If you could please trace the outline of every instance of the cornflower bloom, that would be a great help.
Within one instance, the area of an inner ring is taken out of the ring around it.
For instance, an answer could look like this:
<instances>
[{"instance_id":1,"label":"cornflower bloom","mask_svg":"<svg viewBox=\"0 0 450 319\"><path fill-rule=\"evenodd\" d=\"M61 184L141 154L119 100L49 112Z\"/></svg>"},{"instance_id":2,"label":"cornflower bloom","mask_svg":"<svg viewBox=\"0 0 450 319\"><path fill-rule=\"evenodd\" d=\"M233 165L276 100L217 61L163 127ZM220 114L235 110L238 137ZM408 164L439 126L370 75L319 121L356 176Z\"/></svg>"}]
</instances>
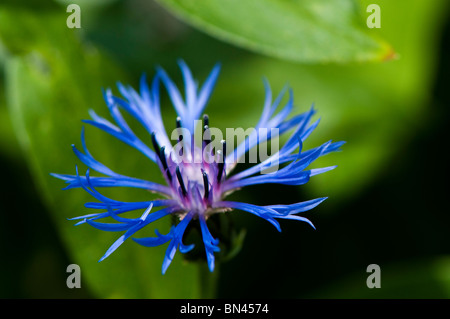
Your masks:
<instances>
[{"instance_id":1,"label":"cornflower bloom","mask_svg":"<svg viewBox=\"0 0 450 319\"><path fill-rule=\"evenodd\" d=\"M132 238L138 244L150 247L161 245L169 242L162 265L162 272L165 273L177 250L185 254L194 248L193 244L187 245L182 241L189 223L198 223L210 272L215 268L215 252L220 251L218 239L213 237L207 225L208 219L215 214L226 213L232 210L244 211L265 219L281 231L278 219L288 219L306 222L314 227L308 219L297 214L313 209L327 198L321 198L290 204L278 204L263 206L248 203L224 200L228 194L243 187L262 184L302 185L309 181L310 177L330 170L336 166L316 169L306 169L316 158L339 149L344 142L327 142L311 150L303 151L302 144L318 125L319 121L310 123L315 112L313 108L306 112L288 118L293 108L293 95L290 89L286 105L276 112L285 94L285 89L273 100L270 87L265 80L265 99L261 117L254 130L235 149L227 149L227 143L223 140L218 144L208 143L209 117L203 113L211 94L219 73L220 66L216 65L200 89L189 68L183 61L179 62L185 85L184 98L174 83L163 69L158 68L149 88L145 75L141 78L139 92L128 86L118 83L118 89L124 98L115 97L110 89L104 90L104 99L115 124L90 110L91 119L84 122L102 130L139 151L160 168L166 184L157 183L116 173L93 157L86 146L83 128L81 134L83 153L72 144L74 153L88 168L85 175L80 175L77 167L75 175L51 174L69 184L64 189L82 188L99 202L89 202L84 205L99 212L73 218L78 221L76 225L86 223L102 231L125 231L112 245L99 261L104 260L126 240L138 231L153 222L169 215L176 217L170 231L164 235L155 229L156 237ZM236 174L231 173L249 151L289 131L293 131L282 147L262 161ZM144 189L161 195L160 199L131 202L118 201L102 195L97 189L103 187L128 187ZM164 85L176 112L177 142L174 148L165 130L160 109L160 83ZM151 137L152 148L145 144L132 130L122 116L123 110L135 118L146 130ZM194 132L199 121L202 126L203 137L200 143L195 143ZM126 218L126 213L137 210L143 211L140 218ZM90 176L91 169L106 176ZM112 223L98 221L110 217L116 222ZM263 130L271 134L262 134Z\"/></svg>"}]
</instances>

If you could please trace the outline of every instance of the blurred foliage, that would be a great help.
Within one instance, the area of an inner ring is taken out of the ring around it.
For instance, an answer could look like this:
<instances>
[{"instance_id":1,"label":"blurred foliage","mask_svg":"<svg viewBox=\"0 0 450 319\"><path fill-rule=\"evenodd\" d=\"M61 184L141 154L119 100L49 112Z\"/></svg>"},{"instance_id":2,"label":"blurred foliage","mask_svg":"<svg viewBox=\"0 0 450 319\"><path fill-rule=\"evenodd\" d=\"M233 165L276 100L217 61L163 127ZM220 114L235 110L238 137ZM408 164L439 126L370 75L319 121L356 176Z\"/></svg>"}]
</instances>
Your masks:
<instances>
[{"instance_id":1,"label":"blurred foliage","mask_svg":"<svg viewBox=\"0 0 450 319\"><path fill-rule=\"evenodd\" d=\"M16 268L27 288L13 290L20 296L49 296L39 291L46 283L35 278L47 266L46 276L57 282L64 281L65 262L81 265L83 287L88 296L107 298L180 298L201 296L203 292L199 281L205 270L183 260L178 254L165 277L159 274L165 247L147 249L128 241L104 262L96 262L119 235L100 232L85 226L74 227L65 219L87 213L83 203L91 199L81 190L61 191L62 182L51 178L48 172L74 173L74 164L79 164L70 149L71 143L79 146L80 120L88 117L89 107L106 116L101 87L113 87L116 80L136 86L142 71L151 76L156 65L162 65L181 86L182 79L175 62L179 58L185 59L196 77L203 80L217 60L223 63L221 75L207 111L214 127L254 127L265 99L261 77L267 77L276 93L287 83L294 89L296 112L306 111L314 102L322 123L304 146L312 147L329 139L347 141L343 152L328 155L316 163L315 167L338 164L337 170L313 178L305 187L292 188L260 186L234 194L234 198L257 204L287 203L327 195L330 199L310 213L318 231L294 222L283 223L281 234L253 216L232 213L235 223L248 229L242 252L220 268L219 296L234 297L449 297L447 250L441 242L448 241L448 223L440 222L439 208L426 205L434 195L434 188L423 194L405 176L420 174L412 159L423 159L424 153L415 147L415 137L420 130L428 131L432 124L432 90L436 76L438 45L448 8L447 1L376 1L382 9L382 29L365 30L366 6L374 1L320 1L321 6L299 2L249 1L200 2L167 0L88 1L7 1L0 3L0 69L2 73L0 92L0 150L6 157L22 160L4 160L12 169L7 177L15 188L6 190L1 214L18 214L7 218L27 224L32 235L21 232L23 242L45 233L58 244L34 247L30 258L17 259L29 265ZM141 155L104 134L86 127L87 144L95 157L117 171L132 176L154 180L161 179L159 171ZM367 264L376 262L382 266L382 290L368 290L365 284ZM82 28L78 30L66 28L67 3L79 3L82 8ZM136 200L149 194L135 190L105 190L105 195L124 200ZM163 108L167 130L174 127L174 113L165 97ZM356 63L362 60L379 60L389 54L391 45L400 58L381 63ZM424 232L419 218L424 210L429 213L430 230ZM173 18L166 8L177 13L201 32ZM356 61L348 64L311 64L319 61ZM11 271L16 267L16 252L10 249ZM154 225L163 231L169 227L168 220ZM20 193L33 208L21 207ZM15 143L14 132L24 152L20 154ZM30 169L31 177L24 172L23 157ZM13 232L2 221L5 237ZM150 141L143 131L137 131L144 141ZM152 234L152 229L144 229L139 235ZM66 292L65 297L74 297L76 293ZM7 288L16 284L9 278ZM298 64L291 60L311 63ZM409 203L414 198L420 203Z\"/></svg>"},{"instance_id":2,"label":"blurred foliage","mask_svg":"<svg viewBox=\"0 0 450 319\"><path fill-rule=\"evenodd\" d=\"M75 229L65 218L80 215L81 204L89 199L82 191L72 194L60 191L61 184L47 174L51 172L58 171L73 172L73 164L68 167L67 163L74 163L73 155L68 146L79 139L78 133L67 122L79 123L86 113L85 105L102 105L102 95L98 93L98 89L106 85L112 85L110 81L123 79L116 66L93 48L85 48L78 44L76 37L67 35L56 25L64 22L65 15L49 14L45 19L46 28L45 39L34 42L27 42L27 46L14 43L9 47L20 53L7 61L6 71L7 91L11 116L23 148L27 151L29 161L41 191L46 197L56 215L56 223L74 254L74 258L83 270L84 275L92 290L99 295L107 297L197 297L199 292L196 288L197 268L173 265L173 273L163 278L161 274L161 264L163 253L161 249L151 250L150 254L141 254L137 249L118 255L115 263L105 262L94 267L86 266L83 262L93 263L101 256L111 240L111 236L101 237L91 236L89 229ZM100 146L94 151L107 158L116 159L116 163L120 163L121 169L134 168L135 175L139 176L139 171L149 164L143 161L128 160L127 149L119 147L120 153L109 153L117 147L112 140L98 141ZM30 38L37 39L34 32L42 26L42 22L27 12L21 12L21 18L28 23L26 31L30 33ZM175 275L179 267L185 274L186 281L181 280ZM1 21L8 23L6 16L0 16ZM157 169L149 168L149 172L157 173ZM64 216L62 216L60 207L64 207ZM69 235L74 232L80 232L77 236ZM168 230L168 223L161 231ZM18 39L13 34L10 39ZM124 272L131 275L122 276ZM125 267L117 267L121 263Z\"/></svg>"},{"instance_id":3,"label":"blurred foliage","mask_svg":"<svg viewBox=\"0 0 450 319\"><path fill-rule=\"evenodd\" d=\"M159 0L159 2L184 19L201 30L219 38L254 51L289 60L300 62L340 62L378 60L388 59L395 54L388 44L376 39L368 33L364 22L360 15L358 8L353 0L318 0L314 1L256 0L241 1L237 0L225 0L221 1L209 0L198 1L192 0Z\"/></svg>"}]
</instances>

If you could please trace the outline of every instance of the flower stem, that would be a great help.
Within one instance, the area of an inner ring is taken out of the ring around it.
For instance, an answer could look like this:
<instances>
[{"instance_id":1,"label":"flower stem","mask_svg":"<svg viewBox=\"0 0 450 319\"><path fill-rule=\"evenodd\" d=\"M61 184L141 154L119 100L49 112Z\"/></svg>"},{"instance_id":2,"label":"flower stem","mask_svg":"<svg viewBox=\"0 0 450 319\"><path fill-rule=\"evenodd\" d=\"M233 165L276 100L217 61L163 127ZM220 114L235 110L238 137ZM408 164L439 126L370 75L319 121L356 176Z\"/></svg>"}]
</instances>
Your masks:
<instances>
[{"instance_id":1,"label":"flower stem","mask_svg":"<svg viewBox=\"0 0 450 319\"><path fill-rule=\"evenodd\" d=\"M210 272L206 263L201 261L198 268L200 273L199 275L200 281L200 298L205 299L212 299L216 298L219 275L218 263L216 263L214 272Z\"/></svg>"}]
</instances>

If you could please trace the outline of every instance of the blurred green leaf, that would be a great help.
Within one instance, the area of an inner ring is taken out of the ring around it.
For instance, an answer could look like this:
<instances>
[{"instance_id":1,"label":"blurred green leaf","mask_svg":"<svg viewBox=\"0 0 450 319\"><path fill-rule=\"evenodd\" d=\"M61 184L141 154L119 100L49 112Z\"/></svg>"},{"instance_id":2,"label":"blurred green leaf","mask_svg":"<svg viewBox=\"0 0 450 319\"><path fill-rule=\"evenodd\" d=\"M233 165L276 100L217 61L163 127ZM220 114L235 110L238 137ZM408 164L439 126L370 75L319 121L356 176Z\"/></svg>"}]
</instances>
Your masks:
<instances>
[{"instance_id":1,"label":"blurred green leaf","mask_svg":"<svg viewBox=\"0 0 450 319\"><path fill-rule=\"evenodd\" d=\"M301 100L314 100L322 118L318 134L313 136L311 141L328 137L342 139L348 141L342 153L331 154L319 160L315 165L329 165L336 162L339 167L328 176L317 176L307 187L313 187L315 192L324 192L338 200L357 196L389 163L393 157L400 154L417 130L427 124L432 115L429 106L434 80L441 28L445 20L449 1L436 0L431 2L410 1L407 7L404 2L398 1L381 0L377 2L382 9L383 22L380 31L383 36L399 50L399 59L376 65L372 64L360 66L340 66L334 65L327 68L319 66L313 70L307 67L304 71L309 80L301 82ZM360 6L364 7L373 2L368 0L362 0ZM402 17L398 16L397 12L403 12Z\"/></svg>"},{"instance_id":2,"label":"blurred green leaf","mask_svg":"<svg viewBox=\"0 0 450 319\"><path fill-rule=\"evenodd\" d=\"M107 249L120 235L100 232L85 225L74 227L73 222L66 219L88 213L82 204L91 199L83 190L61 191L65 183L50 176L51 172L73 174L77 160L70 148L71 143L79 145L81 125L80 119L87 118L87 108L97 108L100 114L104 111L101 87L110 86L113 81L126 79L124 74L109 58L92 47L83 46L79 40L80 33L65 27L65 15L48 13L37 16L27 11L10 11L0 8L0 34L9 51L14 54L6 60L6 98L15 130L35 178L36 186L48 203L55 224L64 242L68 248L71 260L81 266L82 284L88 286L97 298L186 298L199 297L202 292L199 283L200 272L197 264L182 262L182 258L177 256L165 276L160 273L165 247L150 249L137 245L131 241L124 243L112 256L100 263L96 263ZM131 155L132 150L106 134L88 129L87 134L88 146L94 156L119 171L134 176L157 173L157 168L144 157ZM138 197L146 199L152 195L147 192L137 193L124 189L117 193L124 200L134 200ZM163 232L170 228L170 220L162 220L156 226ZM144 229L138 235L147 236L154 235L153 229ZM20 19L24 24L12 23Z\"/></svg>"},{"instance_id":3,"label":"blurred green leaf","mask_svg":"<svg viewBox=\"0 0 450 319\"><path fill-rule=\"evenodd\" d=\"M0 88L0 150L10 156L17 158L21 155L20 153L20 149L17 147L16 138L13 131L9 115L4 100L5 99L4 95L3 88Z\"/></svg>"},{"instance_id":4,"label":"blurred green leaf","mask_svg":"<svg viewBox=\"0 0 450 319\"><path fill-rule=\"evenodd\" d=\"M223 0L219 1L211 0L157 0L161 4L184 20L203 31L218 38L253 51L271 56L298 62L337 62L385 60L391 58L394 54L393 49L385 42L371 35L360 16L359 10L353 0L319 0L313 1L289 0Z\"/></svg>"},{"instance_id":5,"label":"blurred green leaf","mask_svg":"<svg viewBox=\"0 0 450 319\"><path fill-rule=\"evenodd\" d=\"M78 5L82 8L86 7L95 6L99 6L110 5L110 4L115 2L119 0L75 0L77 1L69 0L53 0L56 2L66 6L76 3Z\"/></svg>"},{"instance_id":6,"label":"blurred green leaf","mask_svg":"<svg viewBox=\"0 0 450 319\"><path fill-rule=\"evenodd\" d=\"M312 164L314 168L333 165L339 165L335 170L313 177L305 186L297 188L305 195L304 190L308 191L307 198L326 196L331 197L323 206L355 198L375 179L394 156L400 154L414 132L430 119L429 106L436 64L437 45L448 2L444 1L423 2L419 0L411 2L411 7L399 17L396 13L404 9L404 3L385 0L379 0L383 16L381 32L399 51L402 58L378 64L350 65L303 65L257 56L250 59L241 59L228 63L224 68L212 101L217 104L209 107L210 118L221 117L225 127L232 127L238 123L244 127L251 127L257 122L263 101L263 87L259 77L266 76L277 94L286 83L293 88L295 113L304 112L314 103L320 124L305 143L305 150L314 147L331 139L347 141L342 152L330 154L319 159ZM360 1L362 6L368 6L369 1ZM261 200L257 193L254 200Z\"/></svg>"}]
</instances>

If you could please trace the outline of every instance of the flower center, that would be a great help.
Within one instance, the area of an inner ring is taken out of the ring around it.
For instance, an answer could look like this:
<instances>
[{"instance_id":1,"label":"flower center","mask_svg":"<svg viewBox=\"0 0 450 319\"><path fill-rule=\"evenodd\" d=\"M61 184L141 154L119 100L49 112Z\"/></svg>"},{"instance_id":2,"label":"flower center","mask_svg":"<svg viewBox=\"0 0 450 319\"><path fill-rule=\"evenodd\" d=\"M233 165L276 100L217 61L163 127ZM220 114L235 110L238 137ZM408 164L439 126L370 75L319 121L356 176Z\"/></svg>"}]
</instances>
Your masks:
<instances>
[{"instance_id":1,"label":"flower center","mask_svg":"<svg viewBox=\"0 0 450 319\"><path fill-rule=\"evenodd\" d=\"M173 196L179 203L183 210L193 212L196 214L206 215L208 211L212 211L211 207L214 202L222 199L222 194L221 185L224 178L226 145L225 141L221 141L221 149L212 149L208 135L208 128L209 119L205 114L204 119L202 146L195 145L195 141L192 137L187 139L181 135L176 146L168 150L164 146L160 147L154 132L152 135L152 140L154 149L158 156L162 172L173 192ZM181 128L181 123L180 118L177 118L177 129Z\"/></svg>"}]
</instances>

